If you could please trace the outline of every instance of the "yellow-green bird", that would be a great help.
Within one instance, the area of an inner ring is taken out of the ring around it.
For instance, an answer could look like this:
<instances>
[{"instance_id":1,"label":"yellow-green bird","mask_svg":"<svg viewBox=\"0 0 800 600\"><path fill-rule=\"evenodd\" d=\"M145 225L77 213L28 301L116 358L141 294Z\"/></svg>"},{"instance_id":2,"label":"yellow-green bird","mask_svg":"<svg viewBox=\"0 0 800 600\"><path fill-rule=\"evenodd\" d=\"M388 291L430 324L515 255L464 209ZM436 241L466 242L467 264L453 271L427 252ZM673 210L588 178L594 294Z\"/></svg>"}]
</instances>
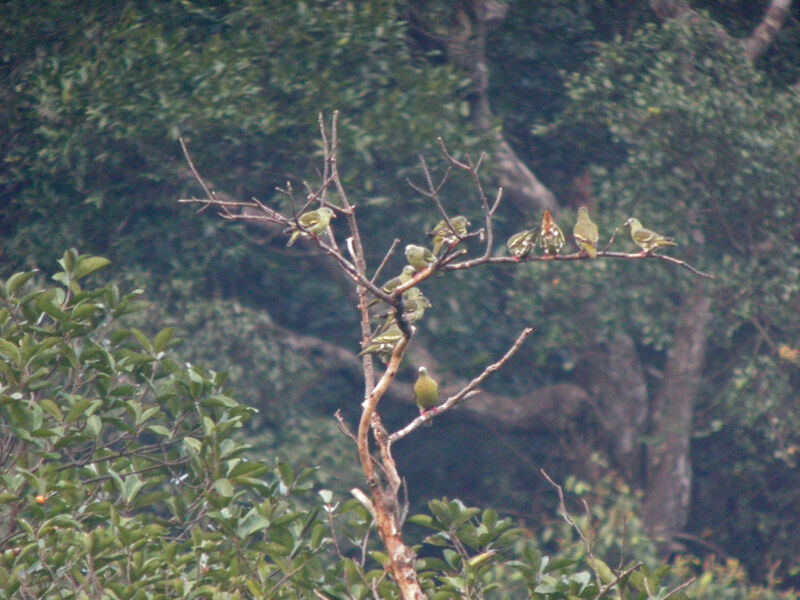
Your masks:
<instances>
[{"instance_id":1,"label":"yellow-green bird","mask_svg":"<svg viewBox=\"0 0 800 600\"><path fill-rule=\"evenodd\" d=\"M433 409L433 414L436 414L435 408L439 400L439 391L438 384L428 373L426 367L419 367L419 374L414 386L414 391L415 399L421 415L425 416L429 410ZM426 424L430 424L429 420Z\"/></svg>"},{"instance_id":2,"label":"yellow-green bird","mask_svg":"<svg viewBox=\"0 0 800 600\"><path fill-rule=\"evenodd\" d=\"M540 247L546 255L556 255L564 245L565 241L564 235L553 218L550 210L547 207L543 212L541 225L538 237Z\"/></svg>"},{"instance_id":3,"label":"yellow-green bird","mask_svg":"<svg viewBox=\"0 0 800 600\"><path fill-rule=\"evenodd\" d=\"M400 274L390 279L382 286L382 290L388 294L391 294L395 289L411 280L415 272L413 267L406 264ZM368 306L372 306L382 300L376 298L368 303Z\"/></svg>"},{"instance_id":4,"label":"yellow-green bird","mask_svg":"<svg viewBox=\"0 0 800 600\"><path fill-rule=\"evenodd\" d=\"M626 221L625 226L630 226L631 236L634 243L641 248L644 253L649 253L659 248L666 246L678 246L671 238L666 237L651 230L644 228L639 220L632 217Z\"/></svg>"},{"instance_id":5,"label":"yellow-green bird","mask_svg":"<svg viewBox=\"0 0 800 600\"><path fill-rule=\"evenodd\" d=\"M336 218L334 211L328 207L322 207L316 210L309 211L301 215L298 219L299 224L306 230L301 230L296 224L292 223L291 227L287 230L292 232L286 247L291 247L298 237L311 235L317 236L327 229L332 218Z\"/></svg>"},{"instance_id":6,"label":"yellow-green bird","mask_svg":"<svg viewBox=\"0 0 800 600\"><path fill-rule=\"evenodd\" d=\"M382 289L387 293L391 293L400 286L406 283L412 279L415 272L414 267L410 265L405 265L400 274L393 278L392 278L385 283Z\"/></svg>"},{"instance_id":7,"label":"yellow-green bird","mask_svg":"<svg viewBox=\"0 0 800 600\"><path fill-rule=\"evenodd\" d=\"M450 225L444 220L440 221L429 235L433 237L434 243L432 253L436 257L444 244L451 245L459 241L460 238L465 236L470 223L466 217L459 215L450 219Z\"/></svg>"},{"instance_id":8,"label":"yellow-green bird","mask_svg":"<svg viewBox=\"0 0 800 600\"><path fill-rule=\"evenodd\" d=\"M408 263L417 271L423 270L435 261L435 257L429 249L422 246L412 244L408 244L405 248L405 255Z\"/></svg>"},{"instance_id":9,"label":"yellow-green bird","mask_svg":"<svg viewBox=\"0 0 800 600\"><path fill-rule=\"evenodd\" d=\"M578 210L576 223L573 229L573 234L575 242L579 249L585 251L588 256L593 259L597 257L597 245L599 238L598 228L590 219L587 207L581 206Z\"/></svg>"},{"instance_id":10,"label":"yellow-green bird","mask_svg":"<svg viewBox=\"0 0 800 600\"><path fill-rule=\"evenodd\" d=\"M396 323L392 323L385 331L373 337L371 341L359 354L359 356L372 353L377 354L384 363L388 362L395 347L403 338L403 334L399 327Z\"/></svg>"},{"instance_id":11,"label":"yellow-green bird","mask_svg":"<svg viewBox=\"0 0 800 600\"><path fill-rule=\"evenodd\" d=\"M417 286L407 289L403 294L403 298L405 302L416 299L424 296Z\"/></svg>"},{"instance_id":12,"label":"yellow-green bird","mask_svg":"<svg viewBox=\"0 0 800 600\"><path fill-rule=\"evenodd\" d=\"M408 323L413 323L421 319L424 315L426 309L431 307L430 301L420 293L412 298L406 298L404 293L404 306L403 315ZM385 321L376 331L376 335L380 335L384 332L388 330L391 325L396 321L393 309L386 317Z\"/></svg>"},{"instance_id":13,"label":"yellow-green bird","mask_svg":"<svg viewBox=\"0 0 800 600\"><path fill-rule=\"evenodd\" d=\"M517 259L524 259L531 255L535 245L535 230L523 230L511 236L507 242L507 247L510 253Z\"/></svg>"}]
</instances>

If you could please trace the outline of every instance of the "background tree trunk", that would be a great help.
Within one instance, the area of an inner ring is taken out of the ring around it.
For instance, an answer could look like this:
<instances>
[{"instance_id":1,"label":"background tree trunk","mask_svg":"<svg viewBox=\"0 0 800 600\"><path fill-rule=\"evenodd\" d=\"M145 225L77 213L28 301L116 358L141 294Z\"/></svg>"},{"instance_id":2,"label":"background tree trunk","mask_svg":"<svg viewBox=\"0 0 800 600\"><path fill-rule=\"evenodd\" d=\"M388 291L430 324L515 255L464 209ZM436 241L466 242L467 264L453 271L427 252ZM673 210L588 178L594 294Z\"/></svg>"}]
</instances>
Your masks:
<instances>
[{"instance_id":1,"label":"background tree trunk","mask_svg":"<svg viewBox=\"0 0 800 600\"><path fill-rule=\"evenodd\" d=\"M687 522L691 488L691 465L689 451L692 426L692 415L699 388L711 315L711 299L704 292L702 286L698 286L684 297L678 315L672 346L670 350L662 384L651 410L651 428L647 459L647 480L643 511L643 518L647 531L655 537L668 540L671 534L680 532ZM672 542L661 548L668 553L675 548Z\"/></svg>"},{"instance_id":2,"label":"background tree trunk","mask_svg":"<svg viewBox=\"0 0 800 600\"><path fill-rule=\"evenodd\" d=\"M602 435L614 464L630 484L641 484L642 470L642 438L648 424L648 398L646 382L642 366L632 339L625 334L618 334L610 343L597 345L590 348L575 367L577 380L592 398L597 418L602 425Z\"/></svg>"},{"instance_id":3,"label":"background tree trunk","mask_svg":"<svg viewBox=\"0 0 800 600\"><path fill-rule=\"evenodd\" d=\"M485 49L487 28L498 24L505 19L508 7L505 3L494 0L476 0L471 4L475 26L463 7L456 8L445 44L448 60L470 74L473 85L471 108L472 121L476 128L483 132L489 132L493 126L493 116L488 94L489 82L489 69ZM554 195L532 172L517 155L503 136L499 128L493 135L497 143L493 155L493 169L505 191L505 197L524 213L548 208L557 213L559 206Z\"/></svg>"}]
</instances>

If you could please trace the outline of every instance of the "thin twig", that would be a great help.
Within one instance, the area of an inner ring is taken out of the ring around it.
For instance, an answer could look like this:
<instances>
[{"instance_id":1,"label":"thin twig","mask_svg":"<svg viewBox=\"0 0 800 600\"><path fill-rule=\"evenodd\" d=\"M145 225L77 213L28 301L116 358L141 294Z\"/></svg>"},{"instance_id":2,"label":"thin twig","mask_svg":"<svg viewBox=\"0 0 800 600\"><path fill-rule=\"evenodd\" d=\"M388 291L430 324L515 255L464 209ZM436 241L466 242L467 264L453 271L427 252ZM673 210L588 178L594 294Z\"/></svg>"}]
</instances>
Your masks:
<instances>
[{"instance_id":1,"label":"thin twig","mask_svg":"<svg viewBox=\"0 0 800 600\"><path fill-rule=\"evenodd\" d=\"M643 566L643 562L637 562L617 575L612 581L601 587L599 592L594 600L599 600L615 587L616 587L619 582L626 577Z\"/></svg>"},{"instance_id":2,"label":"thin twig","mask_svg":"<svg viewBox=\"0 0 800 600\"><path fill-rule=\"evenodd\" d=\"M387 252L373 275L371 280L374 284L380 275L385 266L393 255L401 241L400 238L395 238L391 246Z\"/></svg>"},{"instance_id":3,"label":"thin twig","mask_svg":"<svg viewBox=\"0 0 800 600\"><path fill-rule=\"evenodd\" d=\"M187 146L182 136L179 136L179 142L190 169L198 182L199 182L206 194L208 199L215 200L216 198L215 194L211 191L197 171L189 153ZM202 212L207 207L203 207L197 212Z\"/></svg>"},{"instance_id":4,"label":"thin twig","mask_svg":"<svg viewBox=\"0 0 800 600\"><path fill-rule=\"evenodd\" d=\"M662 600L666 600L672 596L683 590L687 588L695 582L698 577L694 576L690 578L690 579L671 590L664 596L663 596Z\"/></svg>"},{"instance_id":5,"label":"thin twig","mask_svg":"<svg viewBox=\"0 0 800 600\"><path fill-rule=\"evenodd\" d=\"M550 477L543 468L539 471L547 481L556 489L559 500L559 509L564 520L576 531L583 542L589 556L593 558L591 547L589 541L581 528L572 517L566 507L563 488Z\"/></svg>"}]
</instances>

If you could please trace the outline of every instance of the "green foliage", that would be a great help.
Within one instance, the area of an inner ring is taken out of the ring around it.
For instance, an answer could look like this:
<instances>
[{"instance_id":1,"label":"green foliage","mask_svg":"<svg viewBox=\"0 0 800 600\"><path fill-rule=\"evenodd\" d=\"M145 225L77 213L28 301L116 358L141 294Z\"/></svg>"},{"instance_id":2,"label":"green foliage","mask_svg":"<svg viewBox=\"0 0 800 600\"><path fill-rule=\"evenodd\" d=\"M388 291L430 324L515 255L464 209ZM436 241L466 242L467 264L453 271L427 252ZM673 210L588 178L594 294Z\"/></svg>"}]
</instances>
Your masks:
<instances>
[{"instance_id":1,"label":"green foliage","mask_svg":"<svg viewBox=\"0 0 800 600\"><path fill-rule=\"evenodd\" d=\"M235 437L254 411L232 400L224 388L226 375L180 364L171 354L173 328L167 328L150 338L136 328L120 327L119 318L142 307L138 291L122 295L115 285L83 289L81 279L109 263L106 259L84 256L71 249L64 254L54 288L36 284L35 272L16 273L0 285L0 429L3 451L0 478L0 580L4 581L1 597L47 598L105 594L115 597L243 597L293 597L319 567L315 557L328 545L315 511L297 511L293 497L309 493L312 470L296 474L283 462L275 469L246 457L247 447Z\"/></svg>"},{"instance_id":2,"label":"green foliage","mask_svg":"<svg viewBox=\"0 0 800 600\"><path fill-rule=\"evenodd\" d=\"M63 254L54 286L45 286L33 271L16 273L0 284L0 429L3 451L0 474L0 510L3 526L0 542L0 577L5 583L0 597L70 598L104 594L122 598L205 597L300 598L315 590L333 597L368 598L376 588L381 597L397 597L398 590L379 568L388 558L369 541L373 521L368 511L354 500L338 503L327 489L312 497L316 468L295 471L285 460L273 467L248 457L249 447L238 440L254 411L236 402L224 389L228 374L208 372L197 366L183 365L173 356L174 328L164 328L152 337L119 321L144 308L140 290L122 295L116 285L84 287L87 276L108 265L108 260L68 251ZM430 514L415 515L410 521L432 530L420 548L427 555L419 561L421 583L436 599L478 594L500 598L507 587L524 586L538 598L593 597L598 590L588 570L575 571L573 560L550 560L528 548L517 561L508 558L525 544L521 530L489 508L482 511L447 499L430 501ZM366 552L358 562L346 554L359 548Z\"/></svg>"},{"instance_id":3,"label":"green foliage","mask_svg":"<svg viewBox=\"0 0 800 600\"><path fill-rule=\"evenodd\" d=\"M560 119L566 133L575 127L604 128L625 154L617 165L594 169L602 247L628 216L638 216L646 226L674 237L681 246L664 251L717 274L716 282L705 284L714 301L702 404L697 407L697 433L706 449L694 464L695 473L707 473L719 494L699 493L708 508L696 507L698 522L727 496L760 517L729 522L738 533L718 531L716 541L730 543L741 552L743 539L787 534L786 523L767 510L784 492L766 502L750 483L732 488L730 474L783 472L789 488L795 485L791 473L800 425L794 399L800 375L793 361L779 357L780 347L791 356L800 326L797 280L800 234L798 219L800 108L796 92L778 89L742 57L740 45L727 39L714 22L698 19L690 24L677 21L643 28L626 40L619 38L601 46L596 60L584 71L568 77L570 101ZM545 321L540 349L548 350L560 344L609 339L618 331L628 332L642 349L646 367L660 368L671 338L676 311L684 291L701 284L686 272L654 261L593 263L570 269L536 265L520 272L510 292L514 306ZM796 550L774 544L767 558L754 545L745 553L748 566L765 570L777 559L788 567ZM612 250L633 250L627 231L618 231ZM607 149L595 146L595 163L604 164ZM737 455L736 464L719 459ZM560 306L569 306L569 314L559 313ZM741 449L731 454L730 443Z\"/></svg>"},{"instance_id":4,"label":"green foliage","mask_svg":"<svg viewBox=\"0 0 800 600\"><path fill-rule=\"evenodd\" d=\"M109 254L114 261L145 268L157 283L181 277L191 291L236 293L251 303L276 305L295 322L302 321L306 311L276 292L282 289L299 290L294 299L339 293L319 284L312 266L281 270L279 254L250 252L251 232L208 220L201 225L191 211L175 204L175 198L200 193L181 154L176 136L184 135L200 172L218 190L240 197L278 202L274 189L292 180L297 190L319 162L317 115L340 109L341 156L347 163L348 190L362 207L363 222L376 231L393 220L390 210L370 211L367 207L420 208L422 201L410 198L404 178L421 149L432 147L438 134L464 147L466 138L459 125L464 78L423 52L413 52L406 43L407 29L395 2L380 0L331 6L329 2L279 3L158 2L110 3L93 10L80 0L48 3L42 14L15 0L0 7L5 46L16 51L2 63L11 85L0 112L3 122L11 125L0 133L0 143L9 149L0 176L0 201L9 206L0 219L7 269L34 264L53 264L52 248L72 244ZM405 232L420 231L435 212L433 206L410 219ZM370 242L370 252L382 256L388 244L378 237ZM282 246L286 241L272 231L257 241ZM270 277L270 285L242 285L241 281L256 282ZM40 43L31 43L32 32L40 33ZM226 274L220 274L217 265L226 264Z\"/></svg>"}]
</instances>

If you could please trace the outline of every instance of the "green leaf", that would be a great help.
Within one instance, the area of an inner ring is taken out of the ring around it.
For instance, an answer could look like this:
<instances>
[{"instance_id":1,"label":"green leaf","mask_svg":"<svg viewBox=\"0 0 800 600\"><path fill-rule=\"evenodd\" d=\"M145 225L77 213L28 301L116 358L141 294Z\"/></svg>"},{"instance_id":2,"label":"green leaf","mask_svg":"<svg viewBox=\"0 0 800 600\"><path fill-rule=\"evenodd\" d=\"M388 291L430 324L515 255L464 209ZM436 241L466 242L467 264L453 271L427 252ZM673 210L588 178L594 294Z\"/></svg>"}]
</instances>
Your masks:
<instances>
[{"instance_id":1,"label":"green leaf","mask_svg":"<svg viewBox=\"0 0 800 600\"><path fill-rule=\"evenodd\" d=\"M175 327L167 327L158 332L153 341L152 345L154 352L158 353L166 349L168 343L172 337L175 330Z\"/></svg>"},{"instance_id":2,"label":"green leaf","mask_svg":"<svg viewBox=\"0 0 800 600\"><path fill-rule=\"evenodd\" d=\"M38 271L38 269L33 271L14 273L5 283L7 294L12 295L35 275Z\"/></svg>"},{"instance_id":3,"label":"green leaf","mask_svg":"<svg viewBox=\"0 0 800 600\"><path fill-rule=\"evenodd\" d=\"M160 425L148 425L145 429L151 432L162 437L168 438L170 435L170 431L167 427Z\"/></svg>"},{"instance_id":4,"label":"green leaf","mask_svg":"<svg viewBox=\"0 0 800 600\"><path fill-rule=\"evenodd\" d=\"M22 357L18 348L17 345L3 338L0 338L0 354L10 359L18 366L22 367Z\"/></svg>"},{"instance_id":5,"label":"green leaf","mask_svg":"<svg viewBox=\"0 0 800 600\"><path fill-rule=\"evenodd\" d=\"M418 514L412 516L408 518L408 521L428 528L438 530L442 530L442 528L430 515L424 514Z\"/></svg>"},{"instance_id":6,"label":"green leaf","mask_svg":"<svg viewBox=\"0 0 800 600\"><path fill-rule=\"evenodd\" d=\"M234 496L234 488L230 481L226 478L219 478L214 483L215 488L220 495L228 498Z\"/></svg>"},{"instance_id":7,"label":"green leaf","mask_svg":"<svg viewBox=\"0 0 800 600\"><path fill-rule=\"evenodd\" d=\"M111 261L103 257L81 256L78 260L73 272L72 276L74 280L78 280L92 273L109 265Z\"/></svg>"},{"instance_id":8,"label":"green leaf","mask_svg":"<svg viewBox=\"0 0 800 600\"><path fill-rule=\"evenodd\" d=\"M153 352L153 348L148 338L143 332L136 328L132 328L128 331L138 340L140 344L147 352L151 353Z\"/></svg>"},{"instance_id":9,"label":"green leaf","mask_svg":"<svg viewBox=\"0 0 800 600\"><path fill-rule=\"evenodd\" d=\"M294 481L294 471L291 466L287 463L279 460L278 465L278 469L281 479L281 480L286 487L290 488Z\"/></svg>"},{"instance_id":10,"label":"green leaf","mask_svg":"<svg viewBox=\"0 0 800 600\"><path fill-rule=\"evenodd\" d=\"M134 474L125 478L123 486L123 496L127 504L131 505L138 494L145 485L145 482L141 480L138 474Z\"/></svg>"}]
</instances>

